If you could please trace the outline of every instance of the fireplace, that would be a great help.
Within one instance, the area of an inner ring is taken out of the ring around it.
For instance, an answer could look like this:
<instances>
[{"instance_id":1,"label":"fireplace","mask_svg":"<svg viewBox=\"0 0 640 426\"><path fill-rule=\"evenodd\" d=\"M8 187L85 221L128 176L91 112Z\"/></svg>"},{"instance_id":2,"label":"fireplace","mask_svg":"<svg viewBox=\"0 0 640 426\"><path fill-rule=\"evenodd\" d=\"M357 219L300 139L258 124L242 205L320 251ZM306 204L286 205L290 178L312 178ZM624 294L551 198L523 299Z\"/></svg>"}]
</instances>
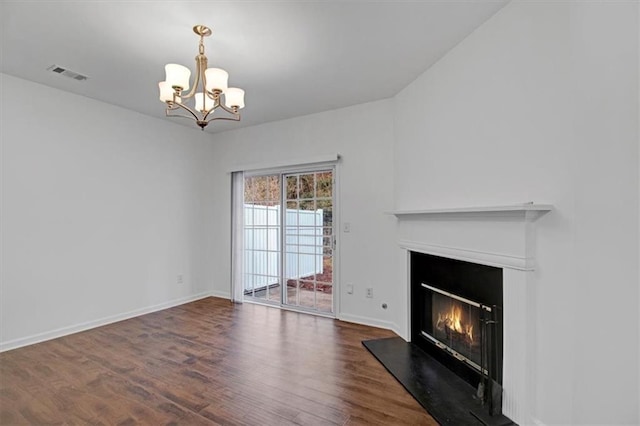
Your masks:
<instances>
[{"instance_id":1,"label":"fireplace","mask_svg":"<svg viewBox=\"0 0 640 426\"><path fill-rule=\"evenodd\" d=\"M477 398L481 399L491 414L501 414L503 339L503 317L502 313L503 293L503 269L411 251L410 262L412 328L412 342L417 345L477 389Z\"/></svg>"},{"instance_id":2,"label":"fireplace","mask_svg":"<svg viewBox=\"0 0 640 426\"><path fill-rule=\"evenodd\" d=\"M438 365L449 364L445 370L464 384L471 382L476 387L481 373L467 362L460 362L421 333L422 329L416 328L416 324L434 322L433 312L429 315L417 305L426 303L425 298L432 297L422 283L479 304L489 306L496 305L497 323L494 342L499 348L490 359L496 369L491 375L493 381L502 386L502 410L504 415L518 424L535 424L535 409L537 353L536 340L537 285L536 256L537 252L536 233L537 221L553 210L553 205L528 202L520 204L435 208L423 210L400 210L392 212L398 218L398 243L403 252L406 263L402 280L408 306L405 326L400 328L402 337L423 352L427 351L431 358L439 358ZM471 272L473 279L470 285L461 288L460 272L449 272L448 266L461 260L463 271ZM473 361L474 355L455 350ZM445 394L437 403L443 404L449 396ZM445 258L444 263L433 262ZM437 388L429 396L440 392Z\"/></svg>"}]
</instances>

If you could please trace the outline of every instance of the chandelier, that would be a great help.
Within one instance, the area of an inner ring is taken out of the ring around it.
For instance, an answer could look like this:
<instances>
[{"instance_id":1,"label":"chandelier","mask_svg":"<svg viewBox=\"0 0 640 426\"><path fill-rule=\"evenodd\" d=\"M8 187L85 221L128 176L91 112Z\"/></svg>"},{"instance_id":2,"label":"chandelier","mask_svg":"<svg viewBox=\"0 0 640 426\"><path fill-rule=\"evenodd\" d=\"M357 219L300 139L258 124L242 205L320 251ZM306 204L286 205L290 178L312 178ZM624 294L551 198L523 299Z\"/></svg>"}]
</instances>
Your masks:
<instances>
[{"instance_id":1,"label":"chandelier","mask_svg":"<svg viewBox=\"0 0 640 426\"><path fill-rule=\"evenodd\" d=\"M228 72L218 68L207 68L208 60L204 53L204 38L212 34L211 28L201 25L195 25L192 30L200 37L198 54L195 58L196 64L196 70L194 84L188 94L191 72L187 67L177 64L169 64L165 66L166 77L165 81L159 82L160 100L166 104L166 116L193 119L202 130L213 120L227 120L240 121L240 115L239 110L244 107L244 90L238 88L228 87ZM219 109L225 111L224 115L214 115L214 111ZM194 106L190 107L184 102L189 101L194 98ZM180 114L180 110L188 112L188 114Z\"/></svg>"}]
</instances>

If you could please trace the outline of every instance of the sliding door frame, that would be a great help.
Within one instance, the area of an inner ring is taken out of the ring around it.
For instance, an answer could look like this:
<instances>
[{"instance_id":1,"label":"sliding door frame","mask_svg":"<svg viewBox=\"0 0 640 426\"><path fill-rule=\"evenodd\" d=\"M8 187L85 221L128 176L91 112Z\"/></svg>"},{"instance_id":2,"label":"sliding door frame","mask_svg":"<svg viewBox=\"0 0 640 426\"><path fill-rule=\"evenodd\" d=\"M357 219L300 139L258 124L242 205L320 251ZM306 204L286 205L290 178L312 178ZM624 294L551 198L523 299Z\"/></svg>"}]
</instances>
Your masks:
<instances>
[{"instance_id":1,"label":"sliding door frame","mask_svg":"<svg viewBox=\"0 0 640 426\"><path fill-rule=\"evenodd\" d=\"M313 309L308 309L302 306L290 305L284 303L286 287L286 281L281 284L281 294L279 303L273 302L267 300L263 301L257 298L245 298L243 292L243 299L248 303L253 303L276 307L281 309L311 314L324 317L339 318L340 300L340 220L339 163L335 161L323 163L318 163L288 167L281 167L247 171L243 172L244 179L252 177L271 175L280 175L280 205L285 207L280 210L280 238L281 242L280 253L279 273L280 279L284 278L285 257L286 253L285 246L285 234L286 195L284 191L286 184L284 176L288 174L305 173L313 173L323 171L331 171L333 176L332 201L333 199L332 221L334 242L332 253L333 268L332 275L333 282L332 295L332 312L324 312Z\"/></svg>"}]
</instances>

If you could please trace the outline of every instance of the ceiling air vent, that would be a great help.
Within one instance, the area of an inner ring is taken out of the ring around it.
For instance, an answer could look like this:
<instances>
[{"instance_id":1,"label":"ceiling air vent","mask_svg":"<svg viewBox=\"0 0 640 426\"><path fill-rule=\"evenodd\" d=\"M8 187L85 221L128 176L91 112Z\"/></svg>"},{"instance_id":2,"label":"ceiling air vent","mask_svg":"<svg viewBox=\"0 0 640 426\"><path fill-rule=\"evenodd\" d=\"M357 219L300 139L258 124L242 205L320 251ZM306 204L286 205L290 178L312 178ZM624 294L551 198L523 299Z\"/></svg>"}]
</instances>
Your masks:
<instances>
[{"instance_id":1,"label":"ceiling air vent","mask_svg":"<svg viewBox=\"0 0 640 426\"><path fill-rule=\"evenodd\" d=\"M57 65L51 65L47 70L60 75L79 81L84 81L89 78L86 76Z\"/></svg>"}]
</instances>

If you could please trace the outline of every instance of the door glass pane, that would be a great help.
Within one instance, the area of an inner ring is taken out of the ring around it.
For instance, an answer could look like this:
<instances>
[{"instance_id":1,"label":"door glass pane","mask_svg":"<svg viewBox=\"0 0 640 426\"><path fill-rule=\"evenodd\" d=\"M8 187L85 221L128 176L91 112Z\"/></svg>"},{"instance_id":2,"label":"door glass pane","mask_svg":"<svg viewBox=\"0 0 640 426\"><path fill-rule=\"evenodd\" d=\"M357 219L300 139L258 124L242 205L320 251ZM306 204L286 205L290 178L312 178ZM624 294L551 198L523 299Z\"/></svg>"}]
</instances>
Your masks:
<instances>
[{"instance_id":1,"label":"door glass pane","mask_svg":"<svg viewBox=\"0 0 640 426\"><path fill-rule=\"evenodd\" d=\"M304 201L300 201L299 206L300 204L300 210L312 211L315 210L315 201L313 200L302 200ZM309 220L305 220L302 226L315 226L315 223L311 223Z\"/></svg>"},{"instance_id":2,"label":"door glass pane","mask_svg":"<svg viewBox=\"0 0 640 426\"><path fill-rule=\"evenodd\" d=\"M330 172L322 172L316 174L316 198L332 198L333 192L333 174Z\"/></svg>"},{"instance_id":3,"label":"door glass pane","mask_svg":"<svg viewBox=\"0 0 640 426\"><path fill-rule=\"evenodd\" d=\"M271 205L279 205L281 200L280 193L281 188L280 185L280 177L276 175L277 176L267 176L267 198Z\"/></svg>"},{"instance_id":4,"label":"door glass pane","mask_svg":"<svg viewBox=\"0 0 640 426\"><path fill-rule=\"evenodd\" d=\"M284 303L311 310L329 313L333 312L333 219L332 215L333 205L333 173L329 171L286 175L287 195L294 194L288 182L298 182L297 201L288 201L285 217L285 232L287 239L285 266L286 279L290 286Z\"/></svg>"},{"instance_id":5,"label":"door glass pane","mask_svg":"<svg viewBox=\"0 0 640 426\"><path fill-rule=\"evenodd\" d=\"M298 198L298 177L299 176L296 175L292 176L288 176L286 179L287 188L286 186L287 193L287 199L290 200L294 200Z\"/></svg>"},{"instance_id":6,"label":"door glass pane","mask_svg":"<svg viewBox=\"0 0 640 426\"><path fill-rule=\"evenodd\" d=\"M281 301L280 274L281 221L280 214L281 207L280 192L280 175L267 175L263 176L254 176L245 178L244 199L244 279L245 297L253 298L263 301L278 303Z\"/></svg>"},{"instance_id":7,"label":"door glass pane","mask_svg":"<svg viewBox=\"0 0 640 426\"><path fill-rule=\"evenodd\" d=\"M315 196L315 183L314 174L306 174L300 176L299 185L299 198L304 199L313 199Z\"/></svg>"}]
</instances>

